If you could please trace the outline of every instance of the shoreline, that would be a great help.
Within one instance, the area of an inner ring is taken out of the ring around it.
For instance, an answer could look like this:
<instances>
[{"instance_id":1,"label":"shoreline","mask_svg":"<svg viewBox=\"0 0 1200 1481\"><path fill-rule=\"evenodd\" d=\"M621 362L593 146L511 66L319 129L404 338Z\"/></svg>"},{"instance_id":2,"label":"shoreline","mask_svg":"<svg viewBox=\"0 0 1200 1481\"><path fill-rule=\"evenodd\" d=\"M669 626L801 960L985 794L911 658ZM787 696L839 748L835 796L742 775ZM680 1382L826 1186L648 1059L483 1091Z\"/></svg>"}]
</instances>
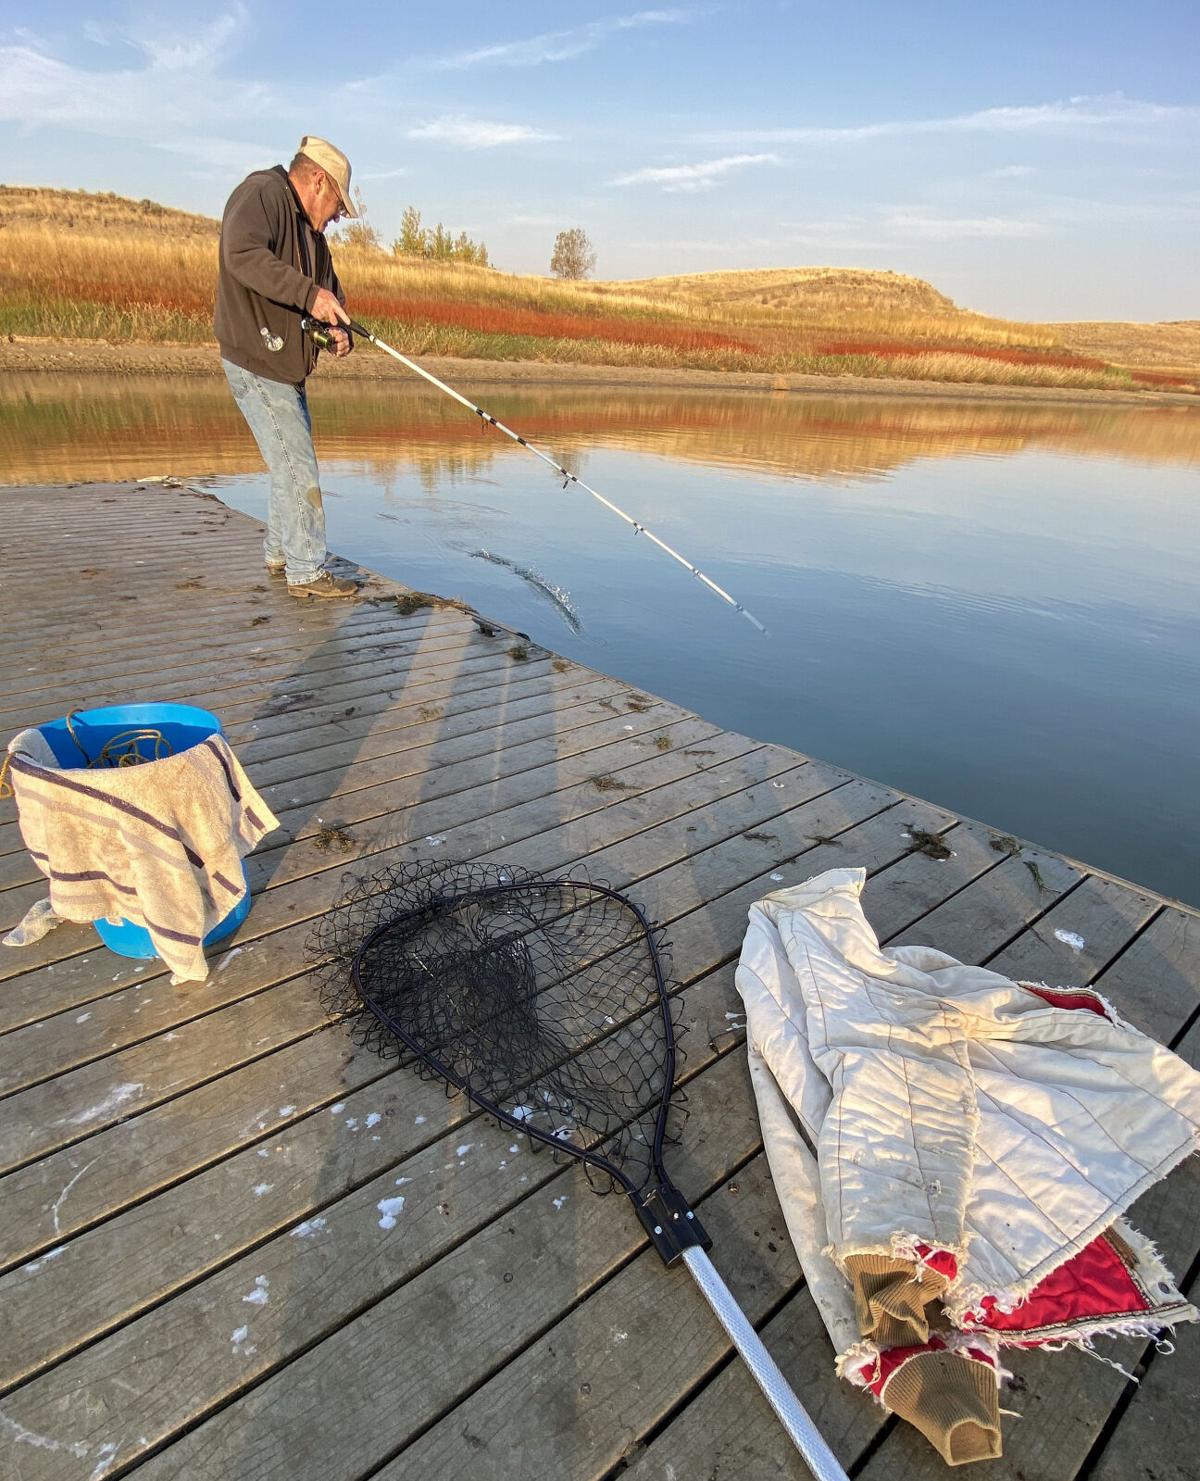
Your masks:
<instances>
[{"instance_id":1,"label":"shoreline","mask_svg":"<svg viewBox=\"0 0 1200 1481\"><path fill-rule=\"evenodd\" d=\"M567 362L499 361L423 356L419 363L444 380L472 384L634 387L665 390L764 391L853 396L873 396L1145 406L1200 407L1200 396L1182 392L1143 390L1136 391L856 377L841 377L577 364ZM101 341L16 338L0 341L0 375L56 373L210 378L222 375L216 346L140 344L119 345ZM357 381L408 380L412 373L388 357L366 346L338 364L326 359L317 372L324 379Z\"/></svg>"}]
</instances>

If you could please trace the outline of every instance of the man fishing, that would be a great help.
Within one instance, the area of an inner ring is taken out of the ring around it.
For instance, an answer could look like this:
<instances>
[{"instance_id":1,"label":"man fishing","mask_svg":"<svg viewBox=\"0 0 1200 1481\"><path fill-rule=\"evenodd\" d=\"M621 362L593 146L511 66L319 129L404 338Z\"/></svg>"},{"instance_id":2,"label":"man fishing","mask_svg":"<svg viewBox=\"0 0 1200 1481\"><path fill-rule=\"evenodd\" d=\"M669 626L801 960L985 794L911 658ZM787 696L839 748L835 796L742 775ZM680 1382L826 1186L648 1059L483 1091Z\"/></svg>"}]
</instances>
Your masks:
<instances>
[{"instance_id":1,"label":"man fishing","mask_svg":"<svg viewBox=\"0 0 1200 1481\"><path fill-rule=\"evenodd\" d=\"M325 139L305 135L288 169L278 166L250 174L230 195L221 223L219 272L214 325L226 378L271 474L264 555L269 574L286 577L288 593L305 598L349 598L359 589L354 582L334 577L325 567L327 556L325 519L305 384L320 351L301 327L303 315L329 325L335 358L347 356L353 347L344 297L323 231L344 216L356 216L350 197L351 168L347 157Z\"/></svg>"}]
</instances>

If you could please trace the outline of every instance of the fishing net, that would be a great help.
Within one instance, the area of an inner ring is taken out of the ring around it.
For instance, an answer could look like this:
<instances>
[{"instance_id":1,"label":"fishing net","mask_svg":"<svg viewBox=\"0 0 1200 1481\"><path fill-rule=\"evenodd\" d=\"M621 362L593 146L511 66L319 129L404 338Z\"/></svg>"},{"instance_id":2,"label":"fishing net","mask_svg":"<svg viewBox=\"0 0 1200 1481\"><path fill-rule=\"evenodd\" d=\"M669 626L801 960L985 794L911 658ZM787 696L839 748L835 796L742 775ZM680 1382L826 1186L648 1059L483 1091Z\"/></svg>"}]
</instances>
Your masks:
<instances>
[{"instance_id":1,"label":"fishing net","mask_svg":"<svg viewBox=\"0 0 1200 1481\"><path fill-rule=\"evenodd\" d=\"M401 865L356 881L319 925L311 941L325 1005L332 1013L353 1018L358 1039L442 1079L499 1120L584 1161L599 1192L618 1185L632 1195L664 1180L661 1159L678 1053L658 935L639 909L610 888L581 878L545 879L520 869L490 864Z\"/></svg>"}]
</instances>

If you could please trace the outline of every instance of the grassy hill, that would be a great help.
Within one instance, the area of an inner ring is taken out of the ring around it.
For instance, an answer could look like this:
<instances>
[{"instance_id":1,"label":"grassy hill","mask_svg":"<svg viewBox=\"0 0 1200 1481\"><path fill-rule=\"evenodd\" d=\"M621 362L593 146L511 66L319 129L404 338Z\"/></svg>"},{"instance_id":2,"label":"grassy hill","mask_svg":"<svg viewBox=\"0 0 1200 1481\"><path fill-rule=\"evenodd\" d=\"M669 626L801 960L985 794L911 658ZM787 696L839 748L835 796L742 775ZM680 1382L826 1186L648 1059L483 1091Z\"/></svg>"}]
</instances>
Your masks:
<instances>
[{"instance_id":1,"label":"grassy hill","mask_svg":"<svg viewBox=\"0 0 1200 1481\"><path fill-rule=\"evenodd\" d=\"M98 193L50 188L0 185L0 229L59 228L84 234L97 233L131 236L162 235L218 238L219 222L214 219L163 206L146 199L136 201L108 192Z\"/></svg>"},{"instance_id":2,"label":"grassy hill","mask_svg":"<svg viewBox=\"0 0 1200 1481\"><path fill-rule=\"evenodd\" d=\"M1200 380L1200 325L1028 325L963 310L926 281L891 272L815 267L719 272L624 281L568 282L454 262L439 263L335 244L335 254L353 311L397 347L412 354L789 373L839 374L1090 387L1168 386L1195 389ZM213 219L115 195L0 185L0 334L159 343L210 343L219 227Z\"/></svg>"}]
</instances>

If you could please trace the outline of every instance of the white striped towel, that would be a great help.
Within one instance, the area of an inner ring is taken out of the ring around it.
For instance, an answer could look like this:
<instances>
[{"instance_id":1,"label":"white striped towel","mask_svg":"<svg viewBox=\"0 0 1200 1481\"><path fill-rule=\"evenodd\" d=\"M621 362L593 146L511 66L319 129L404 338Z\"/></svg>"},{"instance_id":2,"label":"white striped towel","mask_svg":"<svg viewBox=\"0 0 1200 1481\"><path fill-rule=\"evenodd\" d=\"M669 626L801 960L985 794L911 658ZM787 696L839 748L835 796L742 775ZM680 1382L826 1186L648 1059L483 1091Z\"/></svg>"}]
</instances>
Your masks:
<instances>
[{"instance_id":1,"label":"white striped towel","mask_svg":"<svg viewBox=\"0 0 1200 1481\"><path fill-rule=\"evenodd\" d=\"M224 737L216 734L181 752L135 766L88 769L60 769L37 729L22 732L9 743L11 780L23 838L37 866L49 878L51 910L61 919L79 922L127 920L145 928L176 981L202 981L208 976L202 938L227 916L246 891L241 860L279 823L250 783Z\"/></svg>"}]
</instances>

